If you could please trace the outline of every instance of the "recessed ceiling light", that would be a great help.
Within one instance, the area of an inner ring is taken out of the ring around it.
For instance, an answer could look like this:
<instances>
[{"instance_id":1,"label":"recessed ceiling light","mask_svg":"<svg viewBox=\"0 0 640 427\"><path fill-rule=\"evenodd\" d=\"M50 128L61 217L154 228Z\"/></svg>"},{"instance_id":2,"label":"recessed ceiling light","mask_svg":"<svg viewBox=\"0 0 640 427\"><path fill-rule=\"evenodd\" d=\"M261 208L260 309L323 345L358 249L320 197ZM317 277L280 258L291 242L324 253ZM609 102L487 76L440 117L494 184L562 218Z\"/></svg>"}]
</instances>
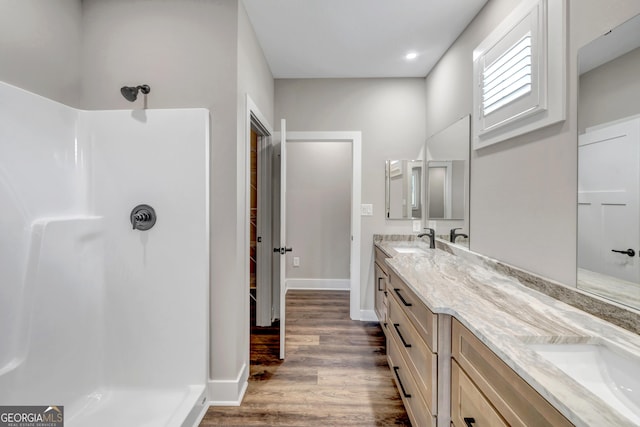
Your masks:
<instances>
[{"instance_id":1,"label":"recessed ceiling light","mask_svg":"<svg viewBox=\"0 0 640 427\"><path fill-rule=\"evenodd\" d=\"M413 52L409 52L411 53L406 54L405 58L408 60L412 60L416 58L417 58L417 53Z\"/></svg>"}]
</instances>

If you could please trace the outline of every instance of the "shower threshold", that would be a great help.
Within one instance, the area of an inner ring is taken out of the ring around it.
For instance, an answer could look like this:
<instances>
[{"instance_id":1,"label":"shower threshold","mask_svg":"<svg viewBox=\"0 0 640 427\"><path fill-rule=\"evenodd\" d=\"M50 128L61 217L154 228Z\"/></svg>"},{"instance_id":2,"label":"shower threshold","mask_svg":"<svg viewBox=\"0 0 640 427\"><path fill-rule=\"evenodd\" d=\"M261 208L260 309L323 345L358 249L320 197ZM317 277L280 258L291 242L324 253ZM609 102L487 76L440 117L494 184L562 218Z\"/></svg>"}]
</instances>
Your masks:
<instances>
[{"instance_id":1,"label":"shower threshold","mask_svg":"<svg viewBox=\"0 0 640 427\"><path fill-rule=\"evenodd\" d=\"M169 388L101 388L65 407L65 427L111 427L115 426L124 427L192 427L204 409L203 403L204 397L204 385Z\"/></svg>"}]
</instances>

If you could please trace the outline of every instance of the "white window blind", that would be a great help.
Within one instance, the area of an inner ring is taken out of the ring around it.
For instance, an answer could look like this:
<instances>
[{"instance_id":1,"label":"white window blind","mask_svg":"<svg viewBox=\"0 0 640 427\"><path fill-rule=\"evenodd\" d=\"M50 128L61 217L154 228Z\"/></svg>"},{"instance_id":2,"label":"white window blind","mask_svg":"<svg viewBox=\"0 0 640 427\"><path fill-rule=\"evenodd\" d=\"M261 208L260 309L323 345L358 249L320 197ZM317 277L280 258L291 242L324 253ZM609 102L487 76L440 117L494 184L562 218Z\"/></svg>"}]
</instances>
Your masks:
<instances>
[{"instance_id":1,"label":"white window blind","mask_svg":"<svg viewBox=\"0 0 640 427\"><path fill-rule=\"evenodd\" d=\"M482 102L483 112L485 116L530 93L532 89L532 39L531 32L529 32L506 51L502 55L483 70L482 77Z\"/></svg>"}]
</instances>

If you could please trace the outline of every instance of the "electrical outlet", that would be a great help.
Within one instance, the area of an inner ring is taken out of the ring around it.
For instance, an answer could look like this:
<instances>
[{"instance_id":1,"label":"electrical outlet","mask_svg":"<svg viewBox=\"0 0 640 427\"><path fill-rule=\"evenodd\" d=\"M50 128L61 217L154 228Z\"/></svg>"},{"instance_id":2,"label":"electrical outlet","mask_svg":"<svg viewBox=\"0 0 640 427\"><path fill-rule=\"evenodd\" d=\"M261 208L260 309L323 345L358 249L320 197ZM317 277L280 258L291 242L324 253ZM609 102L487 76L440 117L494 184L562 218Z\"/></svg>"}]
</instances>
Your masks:
<instances>
[{"instance_id":1,"label":"electrical outlet","mask_svg":"<svg viewBox=\"0 0 640 427\"><path fill-rule=\"evenodd\" d=\"M420 232L422 229L422 224L420 220L414 220L413 223L413 232Z\"/></svg>"},{"instance_id":2,"label":"electrical outlet","mask_svg":"<svg viewBox=\"0 0 640 427\"><path fill-rule=\"evenodd\" d=\"M293 267L299 267L300 265L300 257L293 257Z\"/></svg>"}]
</instances>

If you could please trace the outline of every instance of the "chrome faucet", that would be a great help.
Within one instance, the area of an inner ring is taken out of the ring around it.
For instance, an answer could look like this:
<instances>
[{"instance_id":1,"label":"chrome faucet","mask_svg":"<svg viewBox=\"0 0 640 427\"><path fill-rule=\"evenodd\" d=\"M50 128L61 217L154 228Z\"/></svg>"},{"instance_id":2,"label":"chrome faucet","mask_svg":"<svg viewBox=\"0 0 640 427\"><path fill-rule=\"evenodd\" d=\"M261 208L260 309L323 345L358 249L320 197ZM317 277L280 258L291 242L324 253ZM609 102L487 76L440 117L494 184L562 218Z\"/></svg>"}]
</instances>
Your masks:
<instances>
[{"instance_id":1,"label":"chrome faucet","mask_svg":"<svg viewBox=\"0 0 640 427\"><path fill-rule=\"evenodd\" d=\"M417 236L419 238L426 236L429 237L429 246L431 249L435 249L435 230L431 228L426 228L424 229L428 231L426 233L422 233Z\"/></svg>"},{"instance_id":2,"label":"chrome faucet","mask_svg":"<svg viewBox=\"0 0 640 427\"><path fill-rule=\"evenodd\" d=\"M468 238L468 235L463 233L456 233L456 230L461 229L463 228L454 228L450 230L450 242L454 244L457 237L461 237Z\"/></svg>"}]
</instances>

